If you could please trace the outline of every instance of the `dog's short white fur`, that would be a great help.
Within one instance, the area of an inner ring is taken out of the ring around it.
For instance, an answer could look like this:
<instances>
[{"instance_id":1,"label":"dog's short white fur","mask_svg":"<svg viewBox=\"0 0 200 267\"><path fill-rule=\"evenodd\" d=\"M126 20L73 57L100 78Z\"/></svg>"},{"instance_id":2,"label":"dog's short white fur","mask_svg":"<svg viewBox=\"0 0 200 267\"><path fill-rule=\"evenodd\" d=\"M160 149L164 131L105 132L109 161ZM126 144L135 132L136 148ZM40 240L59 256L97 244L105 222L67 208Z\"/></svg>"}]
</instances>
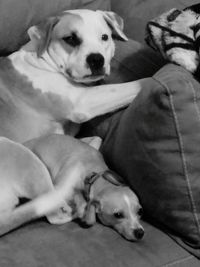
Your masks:
<instances>
[{"instance_id":1,"label":"dog's short white fur","mask_svg":"<svg viewBox=\"0 0 200 267\"><path fill-rule=\"evenodd\" d=\"M73 192L73 188L84 174L83 164L68 165L67 178L54 187L47 169L30 150L19 144L29 140L52 133L64 133L63 124L67 133L74 135L78 132L80 124L95 117L118 109L131 103L142 87L144 83L148 83L149 79L143 79L138 81L121 84L94 86L87 86L91 83L101 79L110 73L110 64L115 48L112 35L116 35L123 40L128 40L123 32L123 20L113 12L79 10L64 12L58 16L49 18L37 26L32 26L28 31L30 41L18 51L5 58L0 60L0 136L4 136L10 139L0 138L0 150L1 160L0 165L1 177L0 181L1 197L0 204L1 212L0 229L0 233L4 233L29 220L49 213L61 205L65 207L63 200ZM131 215L125 223L117 224L115 228L129 239L133 239L133 222L137 216ZM30 198L34 200L13 210L20 196ZM121 200L128 210L136 214L136 209L131 209L132 205L125 195ZM55 216L48 214L49 221L56 222L59 214ZM30 172L29 183L25 182L26 170ZM138 208L138 201L135 195L133 206ZM108 223L106 218L102 217L104 224ZM107 200L107 210L111 206ZM45 182L41 187L41 181Z\"/></svg>"},{"instance_id":2,"label":"dog's short white fur","mask_svg":"<svg viewBox=\"0 0 200 267\"><path fill-rule=\"evenodd\" d=\"M94 11L86 10L73 10L64 12L58 16L49 18L37 26L33 26L27 31L30 37L30 41L18 51L5 58L0 61L0 96L1 100L0 107L0 135L22 143L33 138L50 133L63 133L63 125L65 124L66 133L72 135L76 134L81 123L100 115L116 110L131 103L140 90L144 83L148 83L148 78L137 81L121 84L94 86L87 86L92 82L99 80L110 73L110 63L114 54L115 46L111 35L116 35L126 42L127 38L122 31L123 27L123 20L113 12Z\"/></svg>"}]
</instances>

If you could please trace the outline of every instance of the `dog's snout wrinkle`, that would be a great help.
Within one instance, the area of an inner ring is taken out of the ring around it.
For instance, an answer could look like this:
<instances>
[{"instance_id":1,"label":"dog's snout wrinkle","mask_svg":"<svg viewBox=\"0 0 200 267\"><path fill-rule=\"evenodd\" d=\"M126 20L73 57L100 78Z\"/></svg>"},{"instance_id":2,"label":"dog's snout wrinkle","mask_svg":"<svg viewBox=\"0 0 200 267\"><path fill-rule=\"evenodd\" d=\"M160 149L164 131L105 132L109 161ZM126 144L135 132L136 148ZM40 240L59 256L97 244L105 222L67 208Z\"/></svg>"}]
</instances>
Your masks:
<instances>
[{"instance_id":1,"label":"dog's snout wrinkle","mask_svg":"<svg viewBox=\"0 0 200 267\"><path fill-rule=\"evenodd\" d=\"M91 69L92 73L98 71L102 69L104 65L104 60L105 62L103 55L99 53L92 53L87 56L86 61L90 69Z\"/></svg>"}]
</instances>

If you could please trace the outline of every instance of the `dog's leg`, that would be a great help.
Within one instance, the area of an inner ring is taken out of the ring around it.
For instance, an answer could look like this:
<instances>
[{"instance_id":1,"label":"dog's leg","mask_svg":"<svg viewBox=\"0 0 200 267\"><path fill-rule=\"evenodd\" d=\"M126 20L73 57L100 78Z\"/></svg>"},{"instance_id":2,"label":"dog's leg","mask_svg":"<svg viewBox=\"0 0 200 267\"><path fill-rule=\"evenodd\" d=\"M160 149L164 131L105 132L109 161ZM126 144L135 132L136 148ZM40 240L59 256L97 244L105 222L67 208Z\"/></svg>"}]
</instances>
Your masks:
<instances>
[{"instance_id":1,"label":"dog's leg","mask_svg":"<svg viewBox=\"0 0 200 267\"><path fill-rule=\"evenodd\" d=\"M111 112L128 105L131 103L140 91L142 89L148 88L151 78L146 78L135 81L119 84L114 84L102 85L90 88L84 91L80 98L80 100L76 103L76 107L71 115L71 120L75 122L80 123L87 121L97 116L105 114Z\"/></svg>"},{"instance_id":2,"label":"dog's leg","mask_svg":"<svg viewBox=\"0 0 200 267\"><path fill-rule=\"evenodd\" d=\"M50 201L50 203L48 202L44 203L44 205L39 208L41 210L38 210L39 214L44 214L44 210L47 211L48 207L49 206L53 206L55 202L59 203L59 199L63 199L65 202L58 206L60 207L54 211L47 214L47 218L50 223L55 224L62 224L71 221L73 218L73 212L71 208L68 204L68 203L74 196L74 190L82 186L81 184L82 182L82 177L84 174L84 167L81 163L77 162L72 159L72 161L65 165L58 174L55 179L55 189L57 193Z\"/></svg>"},{"instance_id":3,"label":"dog's leg","mask_svg":"<svg viewBox=\"0 0 200 267\"><path fill-rule=\"evenodd\" d=\"M48 212L52 212L55 209L59 207L63 206L63 202L62 195L60 198L59 191L55 190L56 191L52 190L52 191L45 193L30 201L22 205L16 207L12 205L6 210L0 212L0 236L5 234L10 231L15 229L23 224L46 215Z\"/></svg>"},{"instance_id":4,"label":"dog's leg","mask_svg":"<svg viewBox=\"0 0 200 267\"><path fill-rule=\"evenodd\" d=\"M80 176L83 172L82 166L78 162L70 168L60 173L60 177L58 177L58 183L55 188L50 191L38 196L34 199L18 207L15 207L17 199L13 198L13 200L9 198L10 204L7 210L0 210L0 236L18 227L22 224L41 217L46 216L52 223L61 224L69 221L69 215L65 212L66 204L65 200L69 200L73 193L73 191L76 186L80 181ZM58 213L54 213L55 209L59 211ZM57 218L52 215L57 215Z\"/></svg>"}]
</instances>

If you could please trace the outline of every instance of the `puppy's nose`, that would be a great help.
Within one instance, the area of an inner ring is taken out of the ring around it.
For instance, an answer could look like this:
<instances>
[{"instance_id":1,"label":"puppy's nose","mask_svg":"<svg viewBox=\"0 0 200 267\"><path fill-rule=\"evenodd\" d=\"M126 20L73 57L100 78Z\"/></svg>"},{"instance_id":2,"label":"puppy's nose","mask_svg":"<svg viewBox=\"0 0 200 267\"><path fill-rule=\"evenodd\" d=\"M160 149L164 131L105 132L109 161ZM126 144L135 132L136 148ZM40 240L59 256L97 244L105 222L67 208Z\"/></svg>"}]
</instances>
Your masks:
<instances>
[{"instance_id":1,"label":"puppy's nose","mask_svg":"<svg viewBox=\"0 0 200 267\"><path fill-rule=\"evenodd\" d=\"M138 229L134 229L133 233L134 231L134 235L137 240L141 240L143 238L144 234L144 230L141 228L136 228Z\"/></svg>"},{"instance_id":2,"label":"puppy's nose","mask_svg":"<svg viewBox=\"0 0 200 267\"><path fill-rule=\"evenodd\" d=\"M104 65L104 58L102 54L98 53L92 53L88 55L86 59L86 61L92 72L98 71L102 69Z\"/></svg>"}]
</instances>

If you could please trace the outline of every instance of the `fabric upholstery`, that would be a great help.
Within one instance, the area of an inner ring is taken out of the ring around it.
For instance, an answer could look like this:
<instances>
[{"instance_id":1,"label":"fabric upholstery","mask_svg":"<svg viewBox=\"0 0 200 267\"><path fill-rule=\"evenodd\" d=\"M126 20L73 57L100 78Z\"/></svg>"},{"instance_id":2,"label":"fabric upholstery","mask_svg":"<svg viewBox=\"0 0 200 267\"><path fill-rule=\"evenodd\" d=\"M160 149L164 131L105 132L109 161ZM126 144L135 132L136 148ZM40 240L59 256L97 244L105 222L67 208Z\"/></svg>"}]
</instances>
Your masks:
<instances>
[{"instance_id":1,"label":"fabric upholstery","mask_svg":"<svg viewBox=\"0 0 200 267\"><path fill-rule=\"evenodd\" d=\"M146 230L146 238L142 241L138 243L129 242L120 237L118 233L113 230L98 224L88 229L82 228L75 223L71 223L60 226L56 225L51 225L44 221L37 221L21 228L9 235L5 236L0 239L0 266L3 267L79 267L144 267L166 266L166 264L173 264L173 267L180 267L177 263L181 262L183 267L198 267L199 261L192 256L178 245L169 237L159 230L149 224L143 223Z\"/></svg>"},{"instance_id":2,"label":"fabric upholstery","mask_svg":"<svg viewBox=\"0 0 200 267\"><path fill-rule=\"evenodd\" d=\"M154 77L151 81L139 94L130 106L126 110L119 112L110 118L109 125L103 146L102 151L109 164L122 175L126 177L128 182L137 193L141 201L145 211L146 216L155 223L163 227L180 238L180 243L184 242L192 248L194 248L193 253L200 258L200 181L199 177L200 169L200 152L198 144L200 143L200 129L199 102L200 96L199 83L184 69L175 65L169 64L161 69Z\"/></svg>"}]
</instances>

